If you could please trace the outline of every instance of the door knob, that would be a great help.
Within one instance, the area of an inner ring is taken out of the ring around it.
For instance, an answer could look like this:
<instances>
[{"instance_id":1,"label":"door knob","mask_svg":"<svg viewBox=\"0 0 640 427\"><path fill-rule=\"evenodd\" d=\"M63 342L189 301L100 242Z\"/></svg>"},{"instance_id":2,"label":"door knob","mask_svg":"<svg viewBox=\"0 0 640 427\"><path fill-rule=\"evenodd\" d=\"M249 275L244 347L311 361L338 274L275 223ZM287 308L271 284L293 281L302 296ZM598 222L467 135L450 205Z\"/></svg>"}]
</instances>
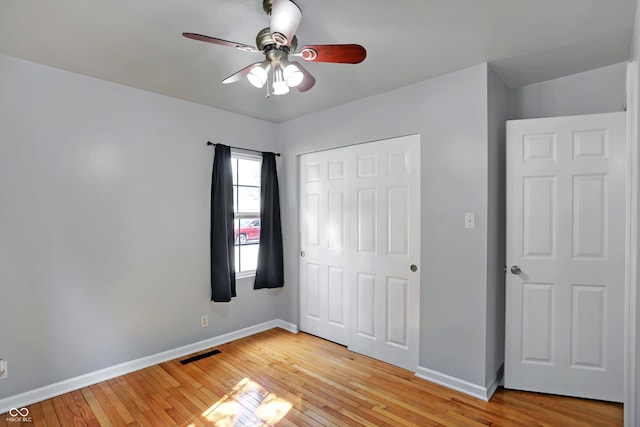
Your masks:
<instances>
[{"instance_id":1,"label":"door knob","mask_svg":"<svg viewBox=\"0 0 640 427\"><path fill-rule=\"evenodd\" d=\"M412 264L410 267L410 268L412 272L416 272L418 268L415 264Z\"/></svg>"},{"instance_id":2,"label":"door knob","mask_svg":"<svg viewBox=\"0 0 640 427\"><path fill-rule=\"evenodd\" d=\"M300 257L305 257L305 255L306 255L304 251L301 251L300 255L302 256Z\"/></svg>"},{"instance_id":3,"label":"door knob","mask_svg":"<svg viewBox=\"0 0 640 427\"><path fill-rule=\"evenodd\" d=\"M513 266L512 266L510 270L512 274L517 275L521 274L522 271L521 270L519 266L515 265Z\"/></svg>"}]
</instances>

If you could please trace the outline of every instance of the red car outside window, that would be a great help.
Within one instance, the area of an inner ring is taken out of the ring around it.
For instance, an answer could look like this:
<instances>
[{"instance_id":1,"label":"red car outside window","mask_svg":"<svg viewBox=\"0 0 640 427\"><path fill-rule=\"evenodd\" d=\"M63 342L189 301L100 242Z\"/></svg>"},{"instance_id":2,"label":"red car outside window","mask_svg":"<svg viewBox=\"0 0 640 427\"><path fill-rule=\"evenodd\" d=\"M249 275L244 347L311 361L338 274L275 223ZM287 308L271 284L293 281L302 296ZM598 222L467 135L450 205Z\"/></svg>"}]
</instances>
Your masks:
<instances>
[{"instance_id":1,"label":"red car outside window","mask_svg":"<svg viewBox=\"0 0 640 427\"><path fill-rule=\"evenodd\" d=\"M260 237L260 232L261 228L260 223L260 219L251 219L247 220L240 220L240 227L234 230L234 237L236 244L243 244L254 241L259 241Z\"/></svg>"}]
</instances>

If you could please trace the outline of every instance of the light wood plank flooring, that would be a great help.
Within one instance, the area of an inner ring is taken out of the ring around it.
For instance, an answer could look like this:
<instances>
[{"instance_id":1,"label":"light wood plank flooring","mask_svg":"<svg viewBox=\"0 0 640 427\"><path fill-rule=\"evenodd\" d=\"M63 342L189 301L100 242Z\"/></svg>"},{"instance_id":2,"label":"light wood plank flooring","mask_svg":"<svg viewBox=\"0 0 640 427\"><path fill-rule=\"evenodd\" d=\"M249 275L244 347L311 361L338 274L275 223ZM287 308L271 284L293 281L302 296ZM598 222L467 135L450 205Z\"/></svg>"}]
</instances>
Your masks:
<instances>
[{"instance_id":1,"label":"light wood plank flooring","mask_svg":"<svg viewBox=\"0 0 640 427\"><path fill-rule=\"evenodd\" d=\"M167 362L28 406L32 422L21 424L31 426L247 426L266 425L299 426L397 426L406 425L429 426L621 426L623 420L622 405L562 397L498 389L491 402L487 403L417 378L410 372L351 352L343 347L304 333L293 334L277 328L220 346L221 353L183 366L177 360ZM1 414L0 425L14 427L21 423L7 422L8 414Z\"/></svg>"}]
</instances>

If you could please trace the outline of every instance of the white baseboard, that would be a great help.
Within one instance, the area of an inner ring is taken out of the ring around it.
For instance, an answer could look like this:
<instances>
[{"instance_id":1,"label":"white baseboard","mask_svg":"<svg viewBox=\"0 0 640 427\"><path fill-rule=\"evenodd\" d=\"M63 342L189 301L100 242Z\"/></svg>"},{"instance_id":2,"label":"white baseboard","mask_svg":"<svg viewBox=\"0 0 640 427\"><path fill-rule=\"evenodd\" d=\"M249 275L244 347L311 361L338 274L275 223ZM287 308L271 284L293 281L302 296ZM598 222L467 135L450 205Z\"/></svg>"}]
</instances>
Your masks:
<instances>
[{"instance_id":1,"label":"white baseboard","mask_svg":"<svg viewBox=\"0 0 640 427\"><path fill-rule=\"evenodd\" d=\"M277 327L296 334L300 332L298 325L291 323L278 319L274 321L276 326Z\"/></svg>"},{"instance_id":2,"label":"white baseboard","mask_svg":"<svg viewBox=\"0 0 640 427\"><path fill-rule=\"evenodd\" d=\"M487 387L483 387L448 375L419 366L415 375L418 377L466 394L475 397L484 401L489 401L496 390L503 376L503 368L501 367Z\"/></svg>"},{"instance_id":3,"label":"white baseboard","mask_svg":"<svg viewBox=\"0 0 640 427\"><path fill-rule=\"evenodd\" d=\"M489 401L499 386L503 385L504 381L504 365L501 365L494 377L489 384L487 388L487 401Z\"/></svg>"},{"instance_id":4,"label":"white baseboard","mask_svg":"<svg viewBox=\"0 0 640 427\"><path fill-rule=\"evenodd\" d=\"M191 344L116 365L29 391L16 395L0 399L0 414L7 412L13 408L19 408L107 380L158 364L249 336L278 327L293 333L298 333L298 327L294 324L276 319Z\"/></svg>"}]
</instances>

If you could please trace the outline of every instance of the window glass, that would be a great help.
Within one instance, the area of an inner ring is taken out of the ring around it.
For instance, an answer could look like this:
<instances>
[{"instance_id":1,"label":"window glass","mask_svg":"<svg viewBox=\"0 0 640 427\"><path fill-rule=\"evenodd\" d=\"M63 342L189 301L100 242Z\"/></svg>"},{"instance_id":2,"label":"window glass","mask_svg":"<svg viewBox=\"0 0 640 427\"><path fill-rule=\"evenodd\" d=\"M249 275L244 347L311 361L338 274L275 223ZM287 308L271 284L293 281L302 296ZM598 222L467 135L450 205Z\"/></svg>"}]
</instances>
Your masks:
<instances>
[{"instance_id":1,"label":"window glass","mask_svg":"<svg viewBox=\"0 0 640 427\"><path fill-rule=\"evenodd\" d=\"M232 163L233 183L233 185L237 185L238 165L238 159L232 155L231 161Z\"/></svg>"},{"instance_id":2,"label":"window glass","mask_svg":"<svg viewBox=\"0 0 640 427\"><path fill-rule=\"evenodd\" d=\"M245 213L260 212L260 188L251 187L247 187L237 186L237 204L236 211L241 213Z\"/></svg>"},{"instance_id":3,"label":"window glass","mask_svg":"<svg viewBox=\"0 0 640 427\"><path fill-rule=\"evenodd\" d=\"M236 273L250 273L256 270L260 238L260 184L261 158L239 155L232 153L233 185L234 209L234 234L236 265Z\"/></svg>"},{"instance_id":4,"label":"window glass","mask_svg":"<svg viewBox=\"0 0 640 427\"><path fill-rule=\"evenodd\" d=\"M237 185L259 187L261 178L261 161L252 160L242 159L238 159L238 180Z\"/></svg>"},{"instance_id":5,"label":"window glass","mask_svg":"<svg viewBox=\"0 0 640 427\"><path fill-rule=\"evenodd\" d=\"M257 268L257 263L259 246L255 244L249 245L243 245L235 247L236 265L236 273L249 272L254 272Z\"/></svg>"}]
</instances>

